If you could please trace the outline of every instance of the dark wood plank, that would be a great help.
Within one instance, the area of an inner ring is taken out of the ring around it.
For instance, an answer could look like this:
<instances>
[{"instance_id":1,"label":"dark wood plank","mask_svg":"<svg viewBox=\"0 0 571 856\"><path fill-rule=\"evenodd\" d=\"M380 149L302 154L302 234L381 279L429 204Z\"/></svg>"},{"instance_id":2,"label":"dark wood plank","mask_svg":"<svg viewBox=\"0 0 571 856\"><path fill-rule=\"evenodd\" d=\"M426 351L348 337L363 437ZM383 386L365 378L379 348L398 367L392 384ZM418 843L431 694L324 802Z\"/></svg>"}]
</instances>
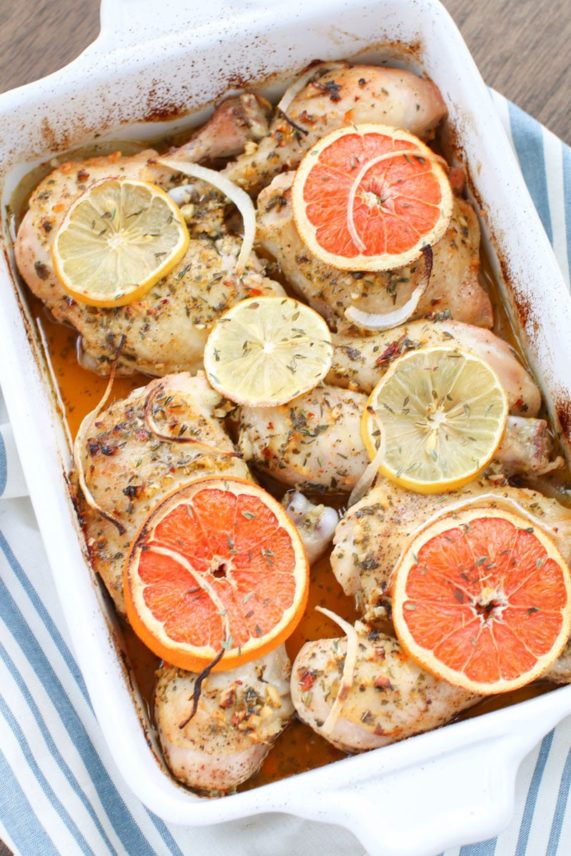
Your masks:
<instances>
[{"instance_id":1,"label":"dark wood plank","mask_svg":"<svg viewBox=\"0 0 571 856\"><path fill-rule=\"evenodd\" d=\"M569 60L569 45L571 41L571 0L552 0L545 2L529 0L443 0L457 22L487 82L546 124L571 145L571 113L568 94L571 90L571 64ZM97 0L19 0L11 3L6 0L0 4L0 92L45 75L67 63L81 52L96 36L99 28Z\"/></svg>"},{"instance_id":2,"label":"dark wood plank","mask_svg":"<svg viewBox=\"0 0 571 856\"><path fill-rule=\"evenodd\" d=\"M486 82L537 118L571 145L571 111L569 97L571 86L571 64L569 60L569 45L571 41L571 0L551 0L545 3L532 0L442 0L462 32Z\"/></svg>"}]
</instances>

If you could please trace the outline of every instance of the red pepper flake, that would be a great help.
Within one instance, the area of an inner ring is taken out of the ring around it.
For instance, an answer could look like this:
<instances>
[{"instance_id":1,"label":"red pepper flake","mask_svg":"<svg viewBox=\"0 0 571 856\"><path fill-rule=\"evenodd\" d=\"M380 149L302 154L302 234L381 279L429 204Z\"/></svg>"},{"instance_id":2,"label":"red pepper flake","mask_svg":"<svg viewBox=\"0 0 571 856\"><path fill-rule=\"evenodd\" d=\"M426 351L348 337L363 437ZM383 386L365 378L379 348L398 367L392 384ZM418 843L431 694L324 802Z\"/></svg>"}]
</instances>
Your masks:
<instances>
[{"instance_id":1,"label":"red pepper flake","mask_svg":"<svg viewBox=\"0 0 571 856\"><path fill-rule=\"evenodd\" d=\"M399 340L395 340L389 344L383 352L377 359L375 363L376 366L379 366L391 360L399 354L400 350L400 344Z\"/></svg>"},{"instance_id":2,"label":"red pepper flake","mask_svg":"<svg viewBox=\"0 0 571 856\"><path fill-rule=\"evenodd\" d=\"M390 690L394 688L391 682L388 677L384 676L380 676L374 679L374 686L376 689L380 689L384 690L388 689Z\"/></svg>"},{"instance_id":3,"label":"red pepper flake","mask_svg":"<svg viewBox=\"0 0 571 856\"><path fill-rule=\"evenodd\" d=\"M304 667L303 667L298 670L298 683L299 687L302 692L306 692L310 690L313 686L315 679L317 673L312 670L310 670Z\"/></svg>"}]
</instances>

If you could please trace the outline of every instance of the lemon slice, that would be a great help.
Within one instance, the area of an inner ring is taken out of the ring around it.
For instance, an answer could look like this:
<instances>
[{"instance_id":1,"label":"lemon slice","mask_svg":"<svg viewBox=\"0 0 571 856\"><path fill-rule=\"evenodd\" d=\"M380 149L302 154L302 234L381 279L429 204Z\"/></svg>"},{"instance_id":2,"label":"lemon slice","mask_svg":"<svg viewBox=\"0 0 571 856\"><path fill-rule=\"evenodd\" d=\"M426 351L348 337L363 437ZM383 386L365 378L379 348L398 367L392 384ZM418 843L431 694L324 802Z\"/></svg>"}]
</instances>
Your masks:
<instances>
[{"instance_id":1,"label":"lemon slice","mask_svg":"<svg viewBox=\"0 0 571 856\"><path fill-rule=\"evenodd\" d=\"M111 178L94 183L72 204L56 234L52 247L52 256L55 273L67 293L80 302L95 306L112 307L124 305L140 298L181 260L188 248L189 234L179 208L163 190L148 182Z\"/></svg>"},{"instance_id":2,"label":"lemon slice","mask_svg":"<svg viewBox=\"0 0 571 856\"><path fill-rule=\"evenodd\" d=\"M209 383L225 397L240 404L259 407L270 407L283 404L315 387L325 376L329 370L332 358L331 334L323 318L308 306L288 297L260 297L241 301L221 316L209 335L204 352L204 364Z\"/></svg>"},{"instance_id":3,"label":"lemon slice","mask_svg":"<svg viewBox=\"0 0 571 856\"><path fill-rule=\"evenodd\" d=\"M362 419L362 437L371 460L377 459L380 473L403 487L421 493L437 493L461 487L479 474L493 457L502 440L508 416L508 406L506 396L494 371L478 357L452 348L432 347L411 352L397 359L372 391Z\"/></svg>"}]
</instances>

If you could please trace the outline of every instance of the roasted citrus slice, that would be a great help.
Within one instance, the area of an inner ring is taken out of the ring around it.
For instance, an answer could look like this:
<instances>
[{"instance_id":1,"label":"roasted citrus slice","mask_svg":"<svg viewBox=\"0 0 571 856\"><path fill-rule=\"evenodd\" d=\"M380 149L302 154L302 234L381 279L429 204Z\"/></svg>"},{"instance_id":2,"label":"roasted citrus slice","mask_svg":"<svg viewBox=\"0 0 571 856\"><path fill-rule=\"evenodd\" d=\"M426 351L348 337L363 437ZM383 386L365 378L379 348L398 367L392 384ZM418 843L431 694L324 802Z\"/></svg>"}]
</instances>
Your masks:
<instances>
[{"instance_id":1,"label":"roasted citrus slice","mask_svg":"<svg viewBox=\"0 0 571 856\"><path fill-rule=\"evenodd\" d=\"M499 508L465 507L429 523L409 542L395 570L393 589L393 619L398 637L409 654L430 672L448 682L479 694L495 694L515 689L539 677L559 655L569 636L571 628L571 587L568 568L550 537L526 516Z\"/></svg>"},{"instance_id":2,"label":"roasted citrus slice","mask_svg":"<svg viewBox=\"0 0 571 856\"><path fill-rule=\"evenodd\" d=\"M344 270L384 270L402 267L417 258L424 247L434 245L445 233L452 212L453 198L448 178L437 156L415 136L405 131L377 124L344 127L324 137L308 151L297 170L292 189L293 212L299 234L312 253L322 261Z\"/></svg>"},{"instance_id":3,"label":"roasted citrus slice","mask_svg":"<svg viewBox=\"0 0 571 856\"><path fill-rule=\"evenodd\" d=\"M420 493L438 493L460 487L478 475L491 460L502 440L508 416L508 403L502 387L494 371L477 356L448 347L428 347L412 351L395 361L371 393L361 424L363 441L372 460L377 459L380 472L401 486Z\"/></svg>"},{"instance_id":4,"label":"roasted citrus slice","mask_svg":"<svg viewBox=\"0 0 571 856\"><path fill-rule=\"evenodd\" d=\"M126 563L124 579L127 616L135 632L155 654L179 668L200 672L224 651L216 669L227 670L259 657L278 646L292 633L303 614L308 594L308 563L300 537L282 506L270 495L256 484L232 478L209 477L195 481L169 495L149 514L133 543Z\"/></svg>"},{"instance_id":5,"label":"roasted citrus slice","mask_svg":"<svg viewBox=\"0 0 571 856\"><path fill-rule=\"evenodd\" d=\"M205 347L204 362L207 377L212 386L227 398L240 404L261 407L269 407L283 404L315 387L326 375L331 365L332 355L331 334L324 319L311 308L291 298L283 297L259 297L241 301L220 317L210 334Z\"/></svg>"},{"instance_id":6,"label":"roasted citrus slice","mask_svg":"<svg viewBox=\"0 0 571 856\"><path fill-rule=\"evenodd\" d=\"M103 307L121 306L139 299L180 261L188 248L189 234L179 208L163 190L148 182L111 178L94 183L70 207L55 236L52 248L53 269L66 292L80 302Z\"/></svg>"}]
</instances>

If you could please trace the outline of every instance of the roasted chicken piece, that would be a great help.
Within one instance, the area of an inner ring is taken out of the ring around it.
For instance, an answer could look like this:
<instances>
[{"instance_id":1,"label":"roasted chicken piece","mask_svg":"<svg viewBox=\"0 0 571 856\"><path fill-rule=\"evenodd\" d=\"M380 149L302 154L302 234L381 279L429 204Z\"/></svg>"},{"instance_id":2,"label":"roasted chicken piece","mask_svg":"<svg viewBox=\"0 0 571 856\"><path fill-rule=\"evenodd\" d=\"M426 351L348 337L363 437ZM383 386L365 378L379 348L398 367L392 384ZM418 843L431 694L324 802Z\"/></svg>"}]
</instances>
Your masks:
<instances>
[{"instance_id":1,"label":"roasted chicken piece","mask_svg":"<svg viewBox=\"0 0 571 856\"><path fill-rule=\"evenodd\" d=\"M405 129L423 138L430 137L439 123L446 115L446 107L438 89L432 82L401 69L372 66L351 66L346 63L335 63L316 67L314 76L293 99L287 110L287 117L277 110L268 134L255 147L251 146L233 163L224 170L230 179L253 192L267 185L275 175L282 171L296 167L305 152L318 140L329 133L348 124L378 123Z\"/></svg>"},{"instance_id":2,"label":"roasted chicken piece","mask_svg":"<svg viewBox=\"0 0 571 856\"><path fill-rule=\"evenodd\" d=\"M160 742L166 762L176 778L190 787L210 792L232 790L256 773L274 742L293 714L289 683L290 663L283 645L262 658L229 671L211 673L203 682L195 715L189 718L193 708L193 696L197 675L165 665L159 669L155 695L155 718Z\"/></svg>"},{"instance_id":3,"label":"roasted chicken piece","mask_svg":"<svg viewBox=\"0 0 571 856\"><path fill-rule=\"evenodd\" d=\"M482 479L475 481L458 491L433 495L423 495L403 490L385 479L380 479L374 488L362 499L350 508L340 522L336 530L331 561L333 572L346 594L355 596L358 609L366 621L372 621L384 615L389 603L391 576L404 544L412 533L431 517L451 504L483 494L488 495L486 501L505 498L512 501L550 530L565 561L571 562L571 510L533 490L502 485Z\"/></svg>"},{"instance_id":4,"label":"roasted chicken piece","mask_svg":"<svg viewBox=\"0 0 571 856\"><path fill-rule=\"evenodd\" d=\"M459 348L475 354L490 365L497 375L507 395L511 414L536 417L541 404L541 396L538 388L527 370L522 366L510 345L490 331L456 321L424 321L418 320L396 328L366 337L335 335L332 367L326 379L329 383L369 393L392 362L405 352L425 346L446 345Z\"/></svg>"},{"instance_id":5,"label":"roasted chicken piece","mask_svg":"<svg viewBox=\"0 0 571 856\"><path fill-rule=\"evenodd\" d=\"M289 487L332 493L349 493L370 463L361 437L361 418L367 404L367 397L360 392L322 384L311 391L284 405L268 408L240 407L238 446L246 461ZM469 351L480 349L480 355L493 365L515 412L538 410L539 392L525 369L518 363L509 346L490 332L460 324L450 327L461 332L456 340L448 333L449 323L432 324L417 322L392 332L397 342L406 341L413 348L427 327L434 341L438 335L446 342L470 343ZM532 476L548 472L561 464L561 458L551 461L552 445L547 423L541 419L510 417L505 436L492 465L492 470L508 475ZM331 380L339 380L339 365L349 359L359 367L359 377L373 375L380 377L389 359L374 368L374 355L382 346L391 349L391 344L374 345L382 334L363 341L355 354L346 345L336 346L333 367L327 378ZM415 341L407 339L412 331Z\"/></svg>"},{"instance_id":6,"label":"roasted chicken piece","mask_svg":"<svg viewBox=\"0 0 571 856\"><path fill-rule=\"evenodd\" d=\"M425 265L422 259L410 266L393 271L373 272L352 272L342 271L320 261L311 254L300 237L294 221L291 202L291 189L294 173L290 172L276 177L258 198L258 243L275 258L284 276L302 297L325 318L332 329L346 330L351 326L345 317L346 310L352 306L369 313L387 313L406 302L425 275ZM414 318L446 316L482 327L492 327L493 313L490 299L478 281L480 232L476 213L467 202L456 198L451 221L445 234L433 247L432 268L428 286L418 305Z\"/></svg>"},{"instance_id":7,"label":"roasted chicken piece","mask_svg":"<svg viewBox=\"0 0 571 856\"><path fill-rule=\"evenodd\" d=\"M349 644L354 646L354 661L348 652L348 638L328 638L306 643L299 652L292 669L291 688L292 699L298 716L319 734L343 751L354 752L376 748L443 725L479 700L477 696L438 679L422 669L404 653L398 641L358 621L350 632L357 637Z\"/></svg>"},{"instance_id":8,"label":"roasted chicken piece","mask_svg":"<svg viewBox=\"0 0 571 856\"><path fill-rule=\"evenodd\" d=\"M163 496L195 478L223 474L249 479L250 475L247 465L233 454L234 449L220 419L225 415L220 396L208 384L202 374L192 378L187 372L162 378L132 392L126 399L115 402L97 417L86 436L84 447L79 450L87 486L97 504L111 519L103 517L98 511L82 503L86 539L92 565L101 576L119 611L124 614L122 572L129 546L145 517Z\"/></svg>"},{"instance_id":9,"label":"roasted chicken piece","mask_svg":"<svg viewBox=\"0 0 571 856\"><path fill-rule=\"evenodd\" d=\"M135 390L125 399L116 402L99 414L85 435L79 451L86 485L100 511L89 506L80 493L79 499L92 566L101 576L119 611L124 614L122 574L127 551L144 518L164 495L194 479L210 475L225 475L251 479L249 468L237 455L222 422L226 412L223 400L209 385L202 374L193 377L185 372L155 380L146 386ZM290 499L287 510L297 527L312 562L331 541L338 518L334 510L323 505L315 506L299 493Z\"/></svg>"},{"instance_id":10,"label":"roasted chicken piece","mask_svg":"<svg viewBox=\"0 0 571 856\"><path fill-rule=\"evenodd\" d=\"M194 182L189 227L191 239L187 253L178 265L142 298L126 306L111 308L94 307L76 301L66 294L54 272L50 252L54 236L70 205L94 182L114 176L151 181L167 189L180 182L175 173L154 163L155 151L147 150L135 155L121 157L120 153L60 165L41 182L30 197L29 208L19 228L15 246L16 262L21 275L35 295L41 299L56 320L73 326L80 333L84 363L96 373L107 374L115 359L119 342L124 341L117 367L121 373L128 374L139 371L155 376L185 370L195 372L201 367L204 346L210 327L223 312L239 300L253 295L284 294L281 286L265 277L263 264L252 254L243 276L235 275L234 270L242 239L228 233L224 218L226 201L216 190L202 182ZM209 122L179 153L179 157L189 160L235 153L242 148L253 127L260 134L265 114L260 106L257 116L254 96L248 96L252 114L251 120L244 119L243 101L234 99L224 102Z\"/></svg>"},{"instance_id":11,"label":"roasted chicken piece","mask_svg":"<svg viewBox=\"0 0 571 856\"><path fill-rule=\"evenodd\" d=\"M266 408L240 407L238 446L245 460L282 483L303 490L309 489L321 492L340 493L349 492L368 464L368 458L360 435L360 419L366 405L366 397L360 393L325 385L321 385L285 405Z\"/></svg>"}]
</instances>

